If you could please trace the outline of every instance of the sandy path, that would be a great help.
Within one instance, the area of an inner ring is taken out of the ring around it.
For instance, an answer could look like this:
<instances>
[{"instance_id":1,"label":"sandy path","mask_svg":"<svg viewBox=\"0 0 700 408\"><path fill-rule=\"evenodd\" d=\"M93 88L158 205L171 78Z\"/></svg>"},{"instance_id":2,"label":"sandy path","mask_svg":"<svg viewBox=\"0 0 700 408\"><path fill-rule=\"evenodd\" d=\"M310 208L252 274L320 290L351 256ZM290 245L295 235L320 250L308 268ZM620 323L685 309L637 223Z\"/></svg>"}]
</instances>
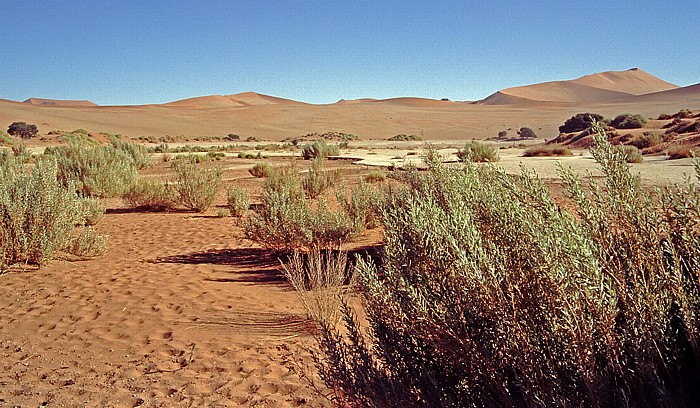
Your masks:
<instances>
[{"instance_id":1,"label":"sandy path","mask_svg":"<svg viewBox=\"0 0 700 408\"><path fill-rule=\"evenodd\" d=\"M0 295L2 310L0 317L0 405L41 406L327 406L328 402L315 393L299 375L299 365L312 365L308 349L312 342L309 325L297 299L277 271L277 260L268 253L241 239L233 218L200 217L189 213L129 213L109 213L98 228L111 236L109 253L106 258L79 262L56 261L39 271L14 272L1 276Z\"/></svg>"}]
</instances>

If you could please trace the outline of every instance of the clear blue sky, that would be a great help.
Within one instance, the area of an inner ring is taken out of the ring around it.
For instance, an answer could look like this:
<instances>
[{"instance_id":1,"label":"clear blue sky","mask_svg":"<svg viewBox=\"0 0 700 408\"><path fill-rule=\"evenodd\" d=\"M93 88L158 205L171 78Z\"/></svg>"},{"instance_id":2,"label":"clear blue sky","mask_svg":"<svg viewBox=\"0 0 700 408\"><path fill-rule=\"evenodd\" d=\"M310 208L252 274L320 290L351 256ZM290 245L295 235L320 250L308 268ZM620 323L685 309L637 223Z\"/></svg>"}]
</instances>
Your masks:
<instances>
[{"instance_id":1,"label":"clear blue sky","mask_svg":"<svg viewBox=\"0 0 700 408\"><path fill-rule=\"evenodd\" d=\"M684 86L700 82L700 1L567 1L561 0L539 1L333 1L266 1L50 0L0 0L2 27L0 42L0 98L22 100L31 97L66 99L88 99L101 105L156 103L209 94L229 94L252 91L314 103L331 103L343 98L415 96L459 100L478 100L501 88L559 79L570 79L595 72L638 67L665 80Z\"/></svg>"}]
</instances>

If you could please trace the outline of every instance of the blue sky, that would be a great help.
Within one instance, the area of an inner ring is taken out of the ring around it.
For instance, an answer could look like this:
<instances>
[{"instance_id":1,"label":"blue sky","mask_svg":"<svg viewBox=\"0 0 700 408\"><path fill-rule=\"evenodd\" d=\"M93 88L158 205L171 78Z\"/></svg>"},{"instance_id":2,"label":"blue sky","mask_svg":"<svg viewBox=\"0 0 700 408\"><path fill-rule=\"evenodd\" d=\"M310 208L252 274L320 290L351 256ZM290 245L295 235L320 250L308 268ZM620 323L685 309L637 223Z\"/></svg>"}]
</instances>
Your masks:
<instances>
[{"instance_id":1,"label":"blue sky","mask_svg":"<svg viewBox=\"0 0 700 408\"><path fill-rule=\"evenodd\" d=\"M331 103L343 98L416 96L457 100L478 100L501 88L560 79L570 79L595 72L638 67L665 80L684 86L700 82L700 1L497 1L242 1L73 0L65 1L0 0L2 35L0 45L0 98L22 100L31 97L66 99L88 99L101 105L159 103L196 96L252 91L314 103Z\"/></svg>"}]
</instances>

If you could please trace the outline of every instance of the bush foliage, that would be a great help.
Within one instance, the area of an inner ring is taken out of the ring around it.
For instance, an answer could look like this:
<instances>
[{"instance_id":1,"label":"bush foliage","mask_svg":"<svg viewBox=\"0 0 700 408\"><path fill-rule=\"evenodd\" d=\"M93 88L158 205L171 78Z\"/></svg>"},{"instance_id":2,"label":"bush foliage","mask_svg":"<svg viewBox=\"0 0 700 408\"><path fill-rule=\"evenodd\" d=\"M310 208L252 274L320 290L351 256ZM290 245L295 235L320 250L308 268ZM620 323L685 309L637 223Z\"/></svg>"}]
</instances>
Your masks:
<instances>
[{"instance_id":1,"label":"bush foliage","mask_svg":"<svg viewBox=\"0 0 700 408\"><path fill-rule=\"evenodd\" d=\"M173 162L172 167L174 171L173 186L176 195L176 199L179 204L183 205L186 209L198 212L205 212L212 204L221 186L222 180L222 170L218 167L207 169L198 165L192 160L178 160Z\"/></svg>"},{"instance_id":2,"label":"bush foliage","mask_svg":"<svg viewBox=\"0 0 700 408\"><path fill-rule=\"evenodd\" d=\"M35 137L38 133L38 129L36 125L25 123L27 122L13 122L8 128L7 134L14 136L17 136L23 139L29 139Z\"/></svg>"},{"instance_id":3,"label":"bush foliage","mask_svg":"<svg viewBox=\"0 0 700 408\"><path fill-rule=\"evenodd\" d=\"M559 133L566 133L579 132L588 129L594 125L592 124L604 121L604 117L600 114L588 113L579 113L564 122L566 123L559 127Z\"/></svg>"},{"instance_id":4,"label":"bush foliage","mask_svg":"<svg viewBox=\"0 0 700 408\"><path fill-rule=\"evenodd\" d=\"M700 269L700 189L694 184L663 190L655 200L629 169L620 150L612 147L599 128L592 151L605 176L601 183L592 178L585 184L569 169L560 169L574 208L572 213L556 205L545 184L532 172L513 177L494 166L478 166L466 161L464 168L452 168L433 161L425 174L411 173L405 190L392 194L384 213L385 247L379 263L365 260L358 266L369 328L363 331L349 307L345 307L343 332L323 322L317 362L321 375L341 405L366 406L694 406L700 398L700 284L698 273ZM700 182L700 161L695 161L696 176Z\"/></svg>"},{"instance_id":5,"label":"bush foliage","mask_svg":"<svg viewBox=\"0 0 700 408\"><path fill-rule=\"evenodd\" d=\"M85 209L93 204L85 204L72 186L65 187L57 179L58 168L55 160L40 160L30 172L10 153L0 164L0 273L15 264L36 265L41 266L62 250L80 256L94 256L104 253L107 239L82 226L97 221L94 212L101 210Z\"/></svg>"},{"instance_id":6,"label":"bush foliage","mask_svg":"<svg viewBox=\"0 0 700 408\"><path fill-rule=\"evenodd\" d=\"M614 118L611 123L612 126L618 129L631 129L642 128L646 124L647 120L641 115L637 114L633 115L633 114L626 113L626 114L619 115Z\"/></svg>"},{"instance_id":7,"label":"bush foliage","mask_svg":"<svg viewBox=\"0 0 700 408\"><path fill-rule=\"evenodd\" d=\"M329 156L334 156L340 154L340 149L338 145L334 144L328 145L324 139L319 139L310 144L305 145L302 149L302 156L305 160L316 159L321 159L325 158Z\"/></svg>"},{"instance_id":8,"label":"bush foliage","mask_svg":"<svg viewBox=\"0 0 700 408\"><path fill-rule=\"evenodd\" d=\"M476 141L471 141L466 143L465 147L457 152L458 159L463 162L467 161L476 162L497 162L500 158L497 149L488 144Z\"/></svg>"}]
</instances>

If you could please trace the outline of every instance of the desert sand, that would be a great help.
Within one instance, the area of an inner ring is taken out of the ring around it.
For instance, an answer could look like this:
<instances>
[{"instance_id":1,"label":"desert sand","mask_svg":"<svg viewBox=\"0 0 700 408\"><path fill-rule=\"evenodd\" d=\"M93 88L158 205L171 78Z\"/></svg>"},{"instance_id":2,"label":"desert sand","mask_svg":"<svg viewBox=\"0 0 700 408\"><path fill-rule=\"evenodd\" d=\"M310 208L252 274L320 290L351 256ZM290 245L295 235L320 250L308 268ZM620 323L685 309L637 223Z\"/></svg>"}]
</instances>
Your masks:
<instances>
[{"instance_id":1,"label":"desert sand","mask_svg":"<svg viewBox=\"0 0 700 408\"><path fill-rule=\"evenodd\" d=\"M103 407L168 406L332 406L312 364L314 327L292 289L280 273L278 256L245 239L236 218L218 218L215 211L226 203L222 190L214 208L201 215L186 212L152 213L130 209L117 199L108 200L106 217L96 228L109 236L109 250L105 257L84 261L60 258L39 269L16 269L0 276L0 365L0 406L98 406ZM199 97L160 105L128 106L94 106L88 101L54 101L33 99L24 103L0 100L0 123L22 121L38 124L42 135L54 129L117 133L129 136L223 136L230 133L276 141L313 132L339 131L359 135L341 155L349 159L330 162L342 170L349 185L376 167L419 161L423 142L387 142L386 138L400 133L421 135L449 159L466 140L492 138L498 131L529 126L539 135L537 142L557 136L557 127L575 113L590 111L612 116L626 112L655 116L688 108L700 111L700 89L697 85L680 88L638 70L631 70L500 91L479 102L457 102L408 97L384 100L364 99L319 106L253 93ZM535 170L557 190L557 163L597 175L596 165L586 150L575 150L574 156L563 158L522 158L522 147L502 143L500 167L516 174L521 163ZM649 186L681 182L693 170L689 159L669 161L658 156L632 166ZM253 203L258 202L263 180L253 178L247 171L256 162L229 156L223 162L226 185L243 186L252 193ZM372 230L345 248L351 250L381 245L381 231ZM166 162L141 172L148 177L163 177L168 171ZM282 153L267 160L279 165L293 160Z\"/></svg>"}]
</instances>

